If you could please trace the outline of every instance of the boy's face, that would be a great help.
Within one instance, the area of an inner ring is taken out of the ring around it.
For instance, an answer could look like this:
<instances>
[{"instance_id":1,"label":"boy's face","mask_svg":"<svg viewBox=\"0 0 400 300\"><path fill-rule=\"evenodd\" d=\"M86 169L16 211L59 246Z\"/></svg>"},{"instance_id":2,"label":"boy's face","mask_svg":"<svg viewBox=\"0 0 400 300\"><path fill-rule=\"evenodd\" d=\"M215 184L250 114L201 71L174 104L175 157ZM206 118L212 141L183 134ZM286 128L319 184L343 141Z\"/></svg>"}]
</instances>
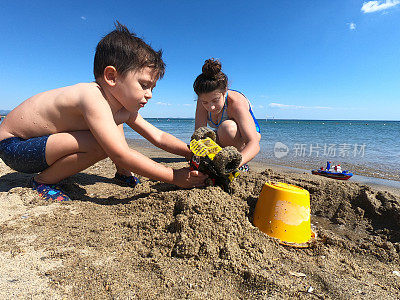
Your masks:
<instances>
[{"instance_id":1,"label":"boy's face","mask_svg":"<svg viewBox=\"0 0 400 300\"><path fill-rule=\"evenodd\" d=\"M148 101L152 96L152 91L156 84L157 80L156 75L156 71L152 68L146 67L139 70L132 71L128 71L124 76L118 76L116 87L114 95L121 105L125 107L129 112L133 113L137 112L140 108L144 107Z\"/></svg>"},{"instance_id":2,"label":"boy's face","mask_svg":"<svg viewBox=\"0 0 400 300\"><path fill-rule=\"evenodd\" d=\"M198 101L202 101L201 102L203 106L207 111L212 113L214 114L218 114L223 108L224 104L225 94L220 92L221 91L212 91L212 92L201 94L198 97Z\"/></svg>"}]
</instances>

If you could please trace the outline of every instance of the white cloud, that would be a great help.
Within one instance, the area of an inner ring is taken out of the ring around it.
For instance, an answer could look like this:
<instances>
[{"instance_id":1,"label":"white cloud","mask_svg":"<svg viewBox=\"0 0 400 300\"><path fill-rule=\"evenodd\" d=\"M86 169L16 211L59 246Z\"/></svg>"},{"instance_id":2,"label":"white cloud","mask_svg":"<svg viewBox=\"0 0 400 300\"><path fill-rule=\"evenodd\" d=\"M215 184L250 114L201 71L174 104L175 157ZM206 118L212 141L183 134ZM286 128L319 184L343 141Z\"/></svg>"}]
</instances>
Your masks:
<instances>
[{"instance_id":1,"label":"white cloud","mask_svg":"<svg viewBox=\"0 0 400 300\"><path fill-rule=\"evenodd\" d=\"M362 7L361 10L362 11L365 13L370 13L382 10L386 10L387 9L395 6L399 4L400 2L399 0L386 0L384 1L374 1L364 2Z\"/></svg>"},{"instance_id":2,"label":"white cloud","mask_svg":"<svg viewBox=\"0 0 400 300\"><path fill-rule=\"evenodd\" d=\"M277 103L271 103L270 102L269 107L273 108L284 109L290 109L294 110L305 109L310 109L327 110L332 109L332 107L313 106L308 106L290 105L283 104Z\"/></svg>"},{"instance_id":3,"label":"white cloud","mask_svg":"<svg viewBox=\"0 0 400 300\"><path fill-rule=\"evenodd\" d=\"M356 24L352 22L350 23L349 24L349 29L351 30L355 30L356 28Z\"/></svg>"},{"instance_id":4,"label":"white cloud","mask_svg":"<svg viewBox=\"0 0 400 300\"><path fill-rule=\"evenodd\" d=\"M166 106L170 106L173 104L162 102L156 102L157 105Z\"/></svg>"},{"instance_id":5,"label":"white cloud","mask_svg":"<svg viewBox=\"0 0 400 300\"><path fill-rule=\"evenodd\" d=\"M84 16L81 16L80 18L85 21L88 19Z\"/></svg>"},{"instance_id":6,"label":"white cloud","mask_svg":"<svg viewBox=\"0 0 400 300\"><path fill-rule=\"evenodd\" d=\"M185 103L181 105L184 106L191 107L195 105L193 104L189 104Z\"/></svg>"}]
</instances>

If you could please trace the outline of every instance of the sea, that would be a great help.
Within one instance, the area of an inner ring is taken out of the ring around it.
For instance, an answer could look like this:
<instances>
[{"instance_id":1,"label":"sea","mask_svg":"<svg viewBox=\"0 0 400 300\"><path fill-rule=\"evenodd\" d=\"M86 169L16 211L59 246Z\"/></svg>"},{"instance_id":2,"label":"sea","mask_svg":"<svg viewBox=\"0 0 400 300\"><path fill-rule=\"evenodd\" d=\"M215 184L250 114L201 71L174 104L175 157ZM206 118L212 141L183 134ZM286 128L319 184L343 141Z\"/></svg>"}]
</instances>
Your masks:
<instances>
[{"instance_id":1,"label":"sea","mask_svg":"<svg viewBox=\"0 0 400 300\"><path fill-rule=\"evenodd\" d=\"M327 160L336 165L340 164L343 170L348 170L357 175L391 180L400 181L400 121L325 120L284 120L274 119L262 120L258 119L261 130L260 152L253 160L268 165L285 167L308 171L326 166ZM150 118L146 120L158 128L175 136L188 144L194 129L194 119L168 118ZM127 126L124 127L126 138L135 141L144 141L141 136Z\"/></svg>"},{"instance_id":2,"label":"sea","mask_svg":"<svg viewBox=\"0 0 400 300\"><path fill-rule=\"evenodd\" d=\"M277 166L291 167L306 170L316 169L326 166L327 161L331 161L334 165L340 164L343 170L348 170L359 175L400 181L400 121L324 120L289 120L258 120L261 130L260 153L255 157L254 161ZM154 118L146 120L163 131L167 132L188 143L194 130L194 119ZM124 127L127 139L140 140L141 136L128 127Z\"/></svg>"}]
</instances>

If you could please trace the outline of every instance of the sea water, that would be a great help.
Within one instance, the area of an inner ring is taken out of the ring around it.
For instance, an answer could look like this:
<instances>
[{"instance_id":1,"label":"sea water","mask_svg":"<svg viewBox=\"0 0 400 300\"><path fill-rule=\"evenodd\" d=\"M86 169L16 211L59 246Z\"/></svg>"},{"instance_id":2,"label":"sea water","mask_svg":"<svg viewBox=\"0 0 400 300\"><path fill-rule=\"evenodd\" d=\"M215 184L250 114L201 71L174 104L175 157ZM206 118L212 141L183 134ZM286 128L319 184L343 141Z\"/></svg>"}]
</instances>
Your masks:
<instances>
[{"instance_id":1,"label":"sea water","mask_svg":"<svg viewBox=\"0 0 400 300\"><path fill-rule=\"evenodd\" d=\"M343 169L348 169L356 174L391 179L400 180L400 121L358 121L345 120L336 121L312 120L258 120L261 130L260 152L254 160L270 164L307 169L325 167L327 161L341 165ZM163 119L146 119L152 124L162 130L167 132L188 143L194 130L194 119ZM139 135L129 128L125 127L126 137L130 139L142 139Z\"/></svg>"},{"instance_id":2,"label":"sea water","mask_svg":"<svg viewBox=\"0 0 400 300\"><path fill-rule=\"evenodd\" d=\"M281 166L292 167L308 170L327 166L325 162L330 161L334 164L340 164L343 169L347 169L355 174L387 179L400 180L400 121L362 121L340 120L336 121L312 120L258 120L261 130L260 152L253 160L268 164ZM146 120L158 128L175 136L186 143L190 143L190 138L194 130L194 119L155 118ZM140 135L127 126L123 126L127 139L143 139Z\"/></svg>"}]
</instances>

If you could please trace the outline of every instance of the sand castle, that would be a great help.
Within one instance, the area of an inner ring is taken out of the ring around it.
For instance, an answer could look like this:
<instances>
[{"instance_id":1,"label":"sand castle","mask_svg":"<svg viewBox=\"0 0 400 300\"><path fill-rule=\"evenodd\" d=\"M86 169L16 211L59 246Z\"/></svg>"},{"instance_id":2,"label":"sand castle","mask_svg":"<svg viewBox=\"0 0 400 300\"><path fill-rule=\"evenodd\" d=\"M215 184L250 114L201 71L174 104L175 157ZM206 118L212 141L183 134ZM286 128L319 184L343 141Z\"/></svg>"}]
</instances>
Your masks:
<instances>
[{"instance_id":1,"label":"sand castle","mask_svg":"<svg viewBox=\"0 0 400 300\"><path fill-rule=\"evenodd\" d=\"M242 157L239 151L234 146L229 146L222 148L216 143L216 135L214 131L206 127L199 127L191 137L190 148L194 155L190 163L191 167L204 173L210 175L209 185L219 185L226 191L230 192L230 184L234 178L236 178L239 174L237 169L241 163Z\"/></svg>"}]
</instances>

